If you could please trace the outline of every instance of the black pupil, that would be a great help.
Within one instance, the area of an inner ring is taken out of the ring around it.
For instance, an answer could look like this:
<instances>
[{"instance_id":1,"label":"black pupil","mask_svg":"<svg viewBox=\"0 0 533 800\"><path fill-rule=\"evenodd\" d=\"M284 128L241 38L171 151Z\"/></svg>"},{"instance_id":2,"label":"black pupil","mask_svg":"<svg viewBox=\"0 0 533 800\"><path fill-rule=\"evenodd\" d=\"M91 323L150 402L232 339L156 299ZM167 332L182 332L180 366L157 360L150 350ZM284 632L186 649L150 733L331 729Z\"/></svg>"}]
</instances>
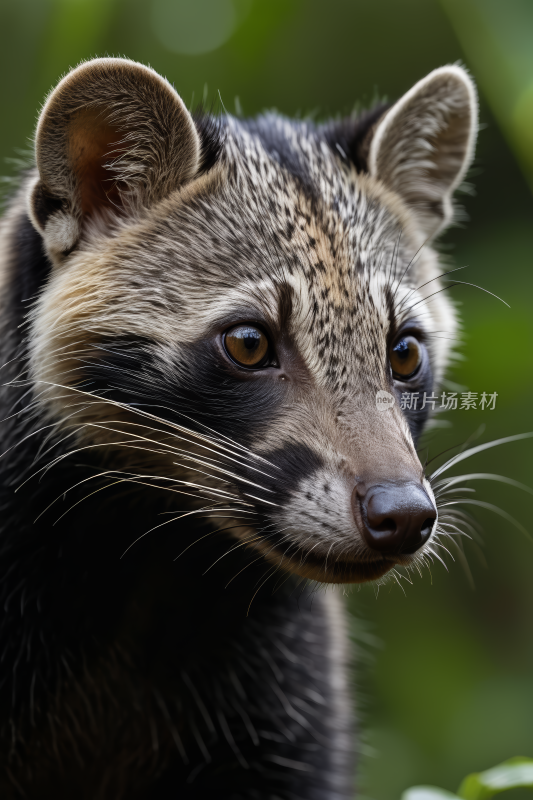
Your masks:
<instances>
[{"instance_id":1,"label":"black pupil","mask_svg":"<svg viewBox=\"0 0 533 800\"><path fill-rule=\"evenodd\" d=\"M402 340L395 346L394 351L401 360L406 360L409 355L409 351L410 349L409 344L406 340Z\"/></svg>"},{"instance_id":2,"label":"black pupil","mask_svg":"<svg viewBox=\"0 0 533 800\"><path fill-rule=\"evenodd\" d=\"M261 335L259 331L252 329L246 329L243 333L242 340L246 349L250 352L256 351L259 346L261 339Z\"/></svg>"}]
</instances>

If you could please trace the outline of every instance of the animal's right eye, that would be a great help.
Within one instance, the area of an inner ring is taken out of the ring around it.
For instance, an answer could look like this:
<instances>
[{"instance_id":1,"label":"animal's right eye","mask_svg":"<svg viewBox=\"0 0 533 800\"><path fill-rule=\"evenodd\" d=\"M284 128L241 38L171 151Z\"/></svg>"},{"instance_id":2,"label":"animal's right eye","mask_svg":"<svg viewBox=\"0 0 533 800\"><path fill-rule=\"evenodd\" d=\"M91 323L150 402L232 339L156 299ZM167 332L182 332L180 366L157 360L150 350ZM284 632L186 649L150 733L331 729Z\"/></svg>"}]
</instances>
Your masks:
<instances>
[{"instance_id":1,"label":"animal's right eye","mask_svg":"<svg viewBox=\"0 0 533 800\"><path fill-rule=\"evenodd\" d=\"M390 361L394 376L398 379L404 381L414 376L417 371L422 359L422 354L421 345L413 335L402 336L391 349L389 355Z\"/></svg>"},{"instance_id":2,"label":"animal's right eye","mask_svg":"<svg viewBox=\"0 0 533 800\"><path fill-rule=\"evenodd\" d=\"M269 340L262 330L250 324L242 324L234 327L227 331L224 336L224 346L231 359L239 365L251 369L257 369L267 365L270 347L269 346Z\"/></svg>"}]
</instances>

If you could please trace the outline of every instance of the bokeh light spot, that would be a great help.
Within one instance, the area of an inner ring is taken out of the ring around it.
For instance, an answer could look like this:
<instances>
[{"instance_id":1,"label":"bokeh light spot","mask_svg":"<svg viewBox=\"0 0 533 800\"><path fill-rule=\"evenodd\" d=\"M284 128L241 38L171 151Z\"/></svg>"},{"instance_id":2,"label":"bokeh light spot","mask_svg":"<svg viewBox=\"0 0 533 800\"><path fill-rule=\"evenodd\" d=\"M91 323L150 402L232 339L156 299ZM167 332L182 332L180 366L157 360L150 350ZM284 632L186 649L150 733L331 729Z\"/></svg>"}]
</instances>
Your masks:
<instances>
[{"instance_id":1,"label":"bokeh light spot","mask_svg":"<svg viewBox=\"0 0 533 800\"><path fill-rule=\"evenodd\" d=\"M236 11L232 0L161 0L154 0L152 7L152 26L159 41L169 50L176 53L191 55L203 54L216 49L226 42L234 31L237 21Z\"/></svg>"}]
</instances>

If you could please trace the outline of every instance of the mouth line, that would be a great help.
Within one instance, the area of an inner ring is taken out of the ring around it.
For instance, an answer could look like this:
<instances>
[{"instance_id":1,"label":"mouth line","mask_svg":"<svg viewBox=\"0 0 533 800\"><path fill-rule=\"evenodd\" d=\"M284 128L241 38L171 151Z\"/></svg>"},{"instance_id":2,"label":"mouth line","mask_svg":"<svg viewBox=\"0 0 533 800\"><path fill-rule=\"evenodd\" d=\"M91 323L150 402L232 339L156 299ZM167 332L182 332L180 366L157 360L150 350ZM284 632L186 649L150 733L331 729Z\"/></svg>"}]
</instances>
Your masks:
<instances>
[{"instance_id":1,"label":"mouth line","mask_svg":"<svg viewBox=\"0 0 533 800\"><path fill-rule=\"evenodd\" d=\"M292 556L289 548L284 552L276 547L269 546L265 543L257 542L254 547L261 550L269 561L274 562L291 573L323 583L336 583L343 584L368 582L379 579L396 566L407 566L405 561L390 557L379 556L367 561L347 559L341 560L327 560L310 552L298 551Z\"/></svg>"}]
</instances>

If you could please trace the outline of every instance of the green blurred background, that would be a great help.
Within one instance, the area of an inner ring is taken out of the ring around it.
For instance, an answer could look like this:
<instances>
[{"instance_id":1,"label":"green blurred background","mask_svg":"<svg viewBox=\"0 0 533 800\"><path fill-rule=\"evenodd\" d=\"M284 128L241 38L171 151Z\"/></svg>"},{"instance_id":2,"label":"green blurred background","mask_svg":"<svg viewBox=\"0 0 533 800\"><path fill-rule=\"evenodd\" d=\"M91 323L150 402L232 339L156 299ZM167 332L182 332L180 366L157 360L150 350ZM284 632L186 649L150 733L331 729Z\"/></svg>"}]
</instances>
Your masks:
<instances>
[{"instance_id":1,"label":"green blurred background","mask_svg":"<svg viewBox=\"0 0 533 800\"><path fill-rule=\"evenodd\" d=\"M449 411L446 426L426 436L430 457L478 432L476 443L533 429L532 313L533 187L533 0L165 0L0 0L0 154L4 176L13 172L20 150L27 150L40 103L59 77L79 60L97 55L122 55L150 64L171 80L186 102L194 105L201 100L246 115L274 107L287 114L336 115L384 96L393 100L433 68L459 60L468 67L479 84L482 126L475 165L469 178L474 188L460 196L470 220L448 232L439 246L452 266L468 265L459 278L481 285L507 300L512 310L478 289L463 286L452 289L464 319L463 357L450 378L471 391L499 392L495 411ZM431 783L455 790L465 772L482 770L514 754L533 755L533 543L500 518L481 508L475 512L484 529L482 548L465 544L471 579L457 558L404 586L364 587L349 597L361 654L356 677L362 723L360 791L367 798L391 800L412 783ZM524 441L492 450L457 467L456 472L496 472L533 486L532 442ZM532 497L499 483L478 483L475 497L501 506L532 530Z\"/></svg>"}]
</instances>

